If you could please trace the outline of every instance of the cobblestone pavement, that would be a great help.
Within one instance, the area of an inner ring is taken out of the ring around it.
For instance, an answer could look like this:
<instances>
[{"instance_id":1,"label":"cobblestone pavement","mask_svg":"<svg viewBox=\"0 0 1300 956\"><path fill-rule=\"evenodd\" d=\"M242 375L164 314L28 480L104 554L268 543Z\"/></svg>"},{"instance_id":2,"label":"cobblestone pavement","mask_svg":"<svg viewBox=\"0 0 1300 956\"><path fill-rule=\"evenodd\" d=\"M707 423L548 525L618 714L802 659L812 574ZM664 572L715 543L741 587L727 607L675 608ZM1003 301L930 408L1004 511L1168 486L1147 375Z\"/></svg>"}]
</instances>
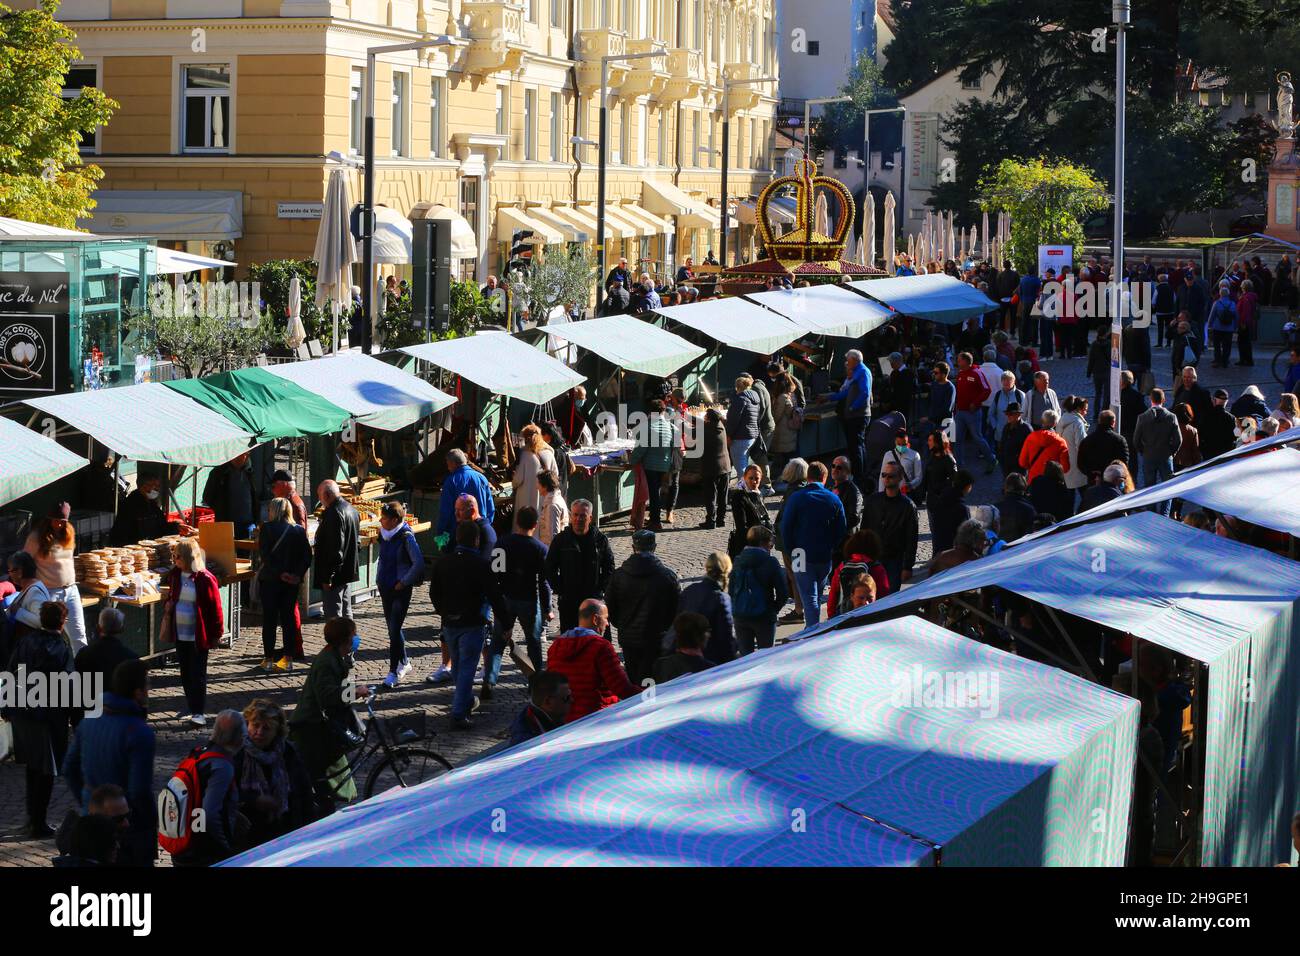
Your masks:
<instances>
[{"instance_id":1,"label":"cobblestone pavement","mask_svg":"<svg viewBox=\"0 0 1300 956\"><path fill-rule=\"evenodd\" d=\"M436 620L425 588L413 601L407 625L414 671L403 684L381 696L379 711L387 716L424 710L437 734L431 744L456 767L497 745L505 738L509 724L525 703L525 681L507 655L496 694L482 705L472 732L454 733L448 729L447 718L452 692L450 686L432 687L422 679L437 666ZM260 626L244 626L234 648L212 654L207 709L211 715L224 708L242 709L253 697L267 697L290 709L294 704L308 665L301 665L291 674L266 676L255 670L260 658ZM158 735L154 789L161 787L182 757L204 737L181 723L179 677L174 665L153 672L151 722ZM704 514L692 489L683 489L682 505L677 511L675 528L660 536L659 555L686 583L701 576L705 558L711 550L725 549L726 530L696 530ZM54 854L53 841L29 841L15 835L25 822L23 770L10 761L0 765L0 866L47 865ZM359 605L356 614L362 642L358 668L359 679L378 684L387 672L387 638L377 599ZM1258 384L1271 404L1281 392L1267 367L1276 347L1257 348L1258 365L1253 368L1208 369L1208 360L1202 363L1202 382L1209 387L1226 386L1235 398L1246 384ZM1061 397L1071 393L1093 395L1083 359L1048 362L1053 386ZM999 478L975 467L977 484L971 502L988 503L1000 497ZM605 524L619 562L630 553L630 530L625 517ZM47 820L56 826L72 800L60 780ZM312 655L323 646L320 622L308 622L304 626L307 653ZM1156 350L1156 384L1167 387L1171 381L1167 351ZM931 558L925 510L921 511L922 535L917 561L923 565ZM781 626L780 639L799 630L796 625ZM546 638L555 635L553 623Z\"/></svg>"}]
</instances>

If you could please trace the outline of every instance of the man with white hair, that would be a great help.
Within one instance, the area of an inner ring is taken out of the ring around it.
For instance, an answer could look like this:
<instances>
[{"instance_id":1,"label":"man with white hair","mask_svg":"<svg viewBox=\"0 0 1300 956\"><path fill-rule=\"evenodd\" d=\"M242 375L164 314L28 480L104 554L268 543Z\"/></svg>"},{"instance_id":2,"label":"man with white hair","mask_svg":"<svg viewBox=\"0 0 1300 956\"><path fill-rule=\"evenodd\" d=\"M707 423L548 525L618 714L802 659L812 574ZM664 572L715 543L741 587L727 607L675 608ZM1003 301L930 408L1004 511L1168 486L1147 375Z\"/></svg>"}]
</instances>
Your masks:
<instances>
[{"instance_id":1,"label":"man with white hair","mask_svg":"<svg viewBox=\"0 0 1300 956\"><path fill-rule=\"evenodd\" d=\"M1111 463L1104 469L1100 483L1089 487L1083 492L1080 508L1080 513L1110 501L1124 494L1126 481L1128 475L1126 466L1117 461Z\"/></svg>"},{"instance_id":2,"label":"man with white hair","mask_svg":"<svg viewBox=\"0 0 1300 956\"><path fill-rule=\"evenodd\" d=\"M839 402L840 406L837 412L846 441L846 450L851 466L853 476L859 487L863 487L866 456L865 443L866 430L871 416L872 377L859 350L853 349L847 352L845 358L845 377L843 385L838 391L822 396L823 400Z\"/></svg>"},{"instance_id":3,"label":"man with white hair","mask_svg":"<svg viewBox=\"0 0 1300 956\"><path fill-rule=\"evenodd\" d=\"M75 660L76 671L80 674L101 674L103 688L107 688L114 669L123 661L137 659L139 655L123 644L121 637L125 629L125 617L122 611L115 607L106 607L99 613L97 624L97 636L84 648L77 653Z\"/></svg>"},{"instance_id":4,"label":"man with white hair","mask_svg":"<svg viewBox=\"0 0 1300 956\"><path fill-rule=\"evenodd\" d=\"M994 446L999 447L1005 430L1007 406L1016 403L1022 410L1025 405L1025 393L1017 387L1015 373L1008 370L1000 373L996 379L990 379L990 384L996 381L1000 385L991 393L988 403L988 411L994 435Z\"/></svg>"},{"instance_id":5,"label":"man with white hair","mask_svg":"<svg viewBox=\"0 0 1300 956\"><path fill-rule=\"evenodd\" d=\"M445 461L449 472L442 485L439 504L439 519L435 534L453 536L458 519L455 513L455 504L460 495L467 494L473 497L477 503L479 513L491 524L494 520L496 511L491 486L485 475L470 464L466 453L462 449L454 448L448 452Z\"/></svg>"},{"instance_id":6,"label":"man with white hair","mask_svg":"<svg viewBox=\"0 0 1300 956\"><path fill-rule=\"evenodd\" d=\"M323 508L314 543L315 575L318 587L322 590L322 605L325 619L352 617L349 589L351 583L359 580L359 516L354 507L340 496L340 487L334 480L327 480L318 485L317 496Z\"/></svg>"},{"instance_id":7,"label":"man with white hair","mask_svg":"<svg viewBox=\"0 0 1300 956\"><path fill-rule=\"evenodd\" d=\"M245 718L239 711L228 709L220 712L216 717L208 744L191 752L190 756L196 758L202 794L203 828L194 828L191 842L186 851L172 858L175 866L209 866L231 856L235 850L236 823L238 814L238 786L235 776L234 756L243 748L247 730Z\"/></svg>"}]
</instances>

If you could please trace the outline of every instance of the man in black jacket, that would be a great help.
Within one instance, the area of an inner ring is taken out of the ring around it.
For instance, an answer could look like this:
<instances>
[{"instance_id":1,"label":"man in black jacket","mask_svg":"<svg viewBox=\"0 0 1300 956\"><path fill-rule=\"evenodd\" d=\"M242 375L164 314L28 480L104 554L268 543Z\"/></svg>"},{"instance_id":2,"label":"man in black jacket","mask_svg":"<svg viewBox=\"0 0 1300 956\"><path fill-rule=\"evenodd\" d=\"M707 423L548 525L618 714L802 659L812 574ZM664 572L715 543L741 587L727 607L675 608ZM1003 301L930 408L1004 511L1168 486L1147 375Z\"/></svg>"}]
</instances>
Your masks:
<instances>
[{"instance_id":1,"label":"man in black jacket","mask_svg":"<svg viewBox=\"0 0 1300 956\"><path fill-rule=\"evenodd\" d=\"M1137 419L1149 406L1147 399L1136 387L1134 373L1125 368L1121 373L1120 410L1120 433L1128 445L1131 457L1127 463L1131 472L1136 474L1137 462L1132 453L1133 433L1136 426Z\"/></svg>"},{"instance_id":2,"label":"man in black jacket","mask_svg":"<svg viewBox=\"0 0 1300 956\"><path fill-rule=\"evenodd\" d=\"M201 503L213 510L216 522L234 522L236 538L250 538L257 521L256 500L248 452L245 452L212 471L204 487Z\"/></svg>"},{"instance_id":3,"label":"man in black jacket","mask_svg":"<svg viewBox=\"0 0 1300 956\"><path fill-rule=\"evenodd\" d=\"M1004 497L995 504L999 514L999 533L1001 538L1008 543L1014 542L1032 531L1037 511L1027 496L1028 486L1024 475L1018 472L1014 472L1006 476L1003 487Z\"/></svg>"},{"instance_id":4,"label":"man in black jacket","mask_svg":"<svg viewBox=\"0 0 1300 956\"><path fill-rule=\"evenodd\" d=\"M441 619L442 635L450 656L455 687L450 715L452 728L456 730L469 729L472 725L469 717L473 704L473 685L476 668L488 635L488 625L492 612L502 621L509 612L497 579L488 563L478 553L480 530L472 521L461 521L455 531L456 549L439 558L432 577L430 598Z\"/></svg>"},{"instance_id":5,"label":"man in black jacket","mask_svg":"<svg viewBox=\"0 0 1300 956\"><path fill-rule=\"evenodd\" d=\"M1004 414L1006 419L998 449L998 460L1004 476L1015 473L1024 474L1024 470L1019 463L1022 448L1026 439L1033 433L1029 424L1023 421L1020 403L1012 402L1007 405Z\"/></svg>"},{"instance_id":6,"label":"man in black jacket","mask_svg":"<svg viewBox=\"0 0 1300 956\"><path fill-rule=\"evenodd\" d=\"M677 575L655 555L656 537L653 531L642 529L632 537L633 553L613 574L605 599L611 622L615 626L629 679L638 686L652 675L656 660L661 656L664 636L676 616L681 591Z\"/></svg>"},{"instance_id":7,"label":"man in black jacket","mask_svg":"<svg viewBox=\"0 0 1300 956\"><path fill-rule=\"evenodd\" d=\"M1185 366L1182 370L1180 383L1175 392L1171 410L1186 402L1191 408L1193 413L1192 424L1199 428L1202 422L1210 417L1213 405L1211 395L1205 387L1199 384L1197 370L1191 366Z\"/></svg>"},{"instance_id":8,"label":"man in black jacket","mask_svg":"<svg viewBox=\"0 0 1300 956\"><path fill-rule=\"evenodd\" d=\"M341 498L338 484L332 480L326 480L318 487L317 496L324 508L316 534L314 546L316 583L322 592L322 602L325 620L337 617L352 618L348 586L359 579L358 552L359 516L350 503Z\"/></svg>"},{"instance_id":9,"label":"man in black jacket","mask_svg":"<svg viewBox=\"0 0 1300 956\"><path fill-rule=\"evenodd\" d=\"M1129 447L1127 441L1115 429L1116 422L1114 412L1108 408L1100 411L1096 427L1078 444L1078 468L1091 482L1094 476L1100 477L1112 462L1117 461L1127 464L1129 460Z\"/></svg>"},{"instance_id":10,"label":"man in black jacket","mask_svg":"<svg viewBox=\"0 0 1300 956\"><path fill-rule=\"evenodd\" d=\"M869 495L865 501L862 527L876 532L884 546L879 558L887 574L890 592L897 591L910 576L915 563L918 538L918 522L917 509L911 497L902 493L903 474L897 463L887 460L882 467L882 479L886 490Z\"/></svg>"},{"instance_id":11,"label":"man in black jacket","mask_svg":"<svg viewBox=\"0 0 1300 956\"><path fill-rule=\"evenodd\" d=\"M1214 391L1212 397L1212 406L1206 419L1196 422L1199 438L1199 444L1203 460L1207 460L1232 449L1235 445L1236 418L1226 409L1229 395L1225 389L1219 388Z\"/></svg>"},{"instance_id":12,"label":"man in black jacket","mask_svg":"<svg viewBox=\"0 0 1300 956\"><path fill-rule=\"evenodd\" d=\"M546 576L557 598L561 633L566 632L578 626L578 610L583 601L589 598L604 598L615 569L613 553L606 536L595 527L591 502L585 499L578 499L570 505L570 526L553 538L546 559Z\"/></svg>"},{"instance_id":13,"label":"man in black jacket","mask_svg":"<svg viewBox=\"0 0 1300 956\"><path fill-rule=\"evenodd\" d=\"M855 532L861 524L863 509L863 495L852 475L849 459L843 455L835 458L832 464L832 482L831 489L839 498L844 508L848 535Z\"/></svg>"}]
</instances>

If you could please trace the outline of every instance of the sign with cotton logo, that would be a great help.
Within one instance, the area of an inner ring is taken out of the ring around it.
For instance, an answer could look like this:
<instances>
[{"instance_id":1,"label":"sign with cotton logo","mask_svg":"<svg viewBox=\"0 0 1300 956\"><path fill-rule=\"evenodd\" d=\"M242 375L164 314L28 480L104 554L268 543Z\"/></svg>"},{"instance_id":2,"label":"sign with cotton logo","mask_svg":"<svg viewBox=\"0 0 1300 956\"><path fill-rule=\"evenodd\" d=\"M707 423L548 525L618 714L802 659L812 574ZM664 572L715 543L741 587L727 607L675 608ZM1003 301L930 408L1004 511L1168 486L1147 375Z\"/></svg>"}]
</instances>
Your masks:
<instances>
[{"instance_id":1,"label":"sign with cotton logo","mask_svg":"<svg viewBox=\"0 0 1300 956\"><path fill-rule=\"evenodd\" d=\"M18 396L53 393L64 390L68 378L67 369L59 364L59 356L64 355L68 336L68 276L62 273L0 273L0 395L11 394Z\"/></svg>"}]
</instances>

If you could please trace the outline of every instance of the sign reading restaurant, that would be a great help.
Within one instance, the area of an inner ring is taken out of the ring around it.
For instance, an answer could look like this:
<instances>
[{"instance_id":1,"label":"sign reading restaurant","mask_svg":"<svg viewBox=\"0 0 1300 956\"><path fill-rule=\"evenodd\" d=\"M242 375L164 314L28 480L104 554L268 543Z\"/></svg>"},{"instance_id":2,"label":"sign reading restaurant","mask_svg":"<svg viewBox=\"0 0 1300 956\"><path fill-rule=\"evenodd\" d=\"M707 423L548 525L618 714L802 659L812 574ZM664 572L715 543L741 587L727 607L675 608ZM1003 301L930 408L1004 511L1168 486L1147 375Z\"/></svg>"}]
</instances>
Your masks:
<instances>
[{"instance_id":1,"label":"sign reading restaurant","mask_svg":"<svg viewBox=\"0 0 1300 956\"><path fill-rule=\"evenodd\" d=\"M279 219L291 219L318 220L322 218L323 202L302 202L298 203L288 202L279 202L277 206L277 215Z\"/></svg>"}]
</instances>

